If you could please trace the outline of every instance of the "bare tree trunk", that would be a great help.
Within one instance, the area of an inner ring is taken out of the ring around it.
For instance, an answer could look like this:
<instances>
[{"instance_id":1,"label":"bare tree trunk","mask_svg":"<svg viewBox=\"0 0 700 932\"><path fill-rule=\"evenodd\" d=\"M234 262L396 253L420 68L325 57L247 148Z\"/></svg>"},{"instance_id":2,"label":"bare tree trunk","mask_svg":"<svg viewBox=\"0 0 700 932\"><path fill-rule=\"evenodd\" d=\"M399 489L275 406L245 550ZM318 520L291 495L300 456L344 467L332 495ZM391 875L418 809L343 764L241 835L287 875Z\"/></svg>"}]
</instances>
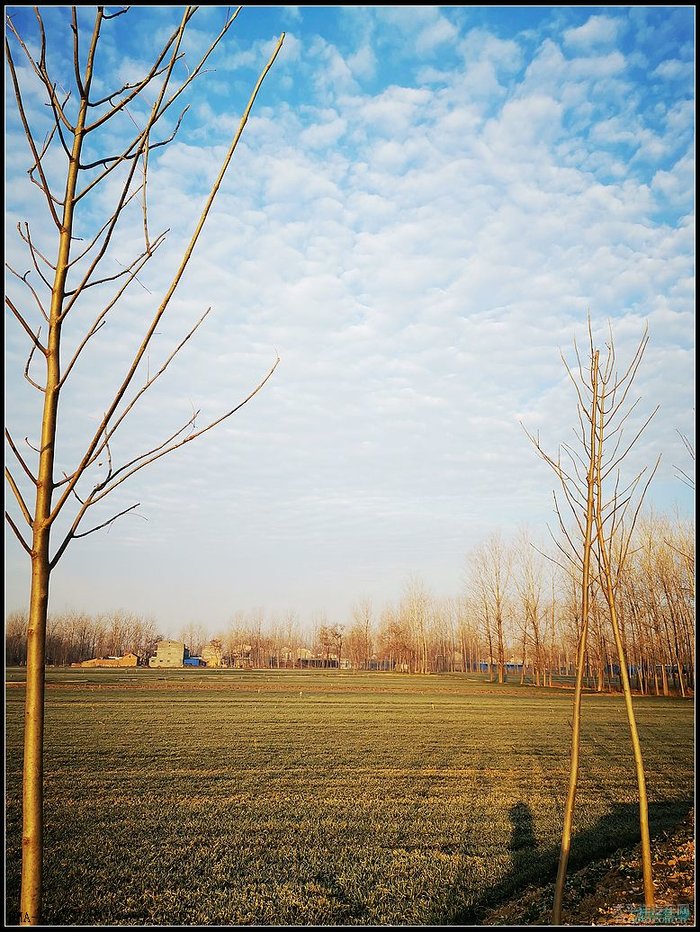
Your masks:
<instances>
[{"instance_id":1,"label":"bare tree trunk","mask_svg":"<svg viewBox=\"0 0 700 932\"><path fill-rule=\"evenodd\" d=\"M47 528L42 532L35 532L34 541L27 650L23 780L23 817L20 925L34 925L41 923L42 862L43 854L43 771L45 638L49 588L48 554L49 533Z\"/></svg>"},{"instance_id":2,"label":"bare tree trunk","mask_svg":"<svg viewBox=\"0 0 700 932\"><path fill-rule=\"evenodd\" d=\"M575 690L572 714L572 731L568 788L565 806L558 869L555 886L552 925L561 925L562 904L571 843L574 810L578 784L581 724L581 702L588 630L592 540L593 540L596 445L595 418L591 418L590 433L589 465L586 482L587 492L583 540L581 590L581 630L577 649ZM591 380L593 399L597 399L598 385L598 364L599 354L595 351L591 366Z\"/></svg>"},{"instance_id":3,"label":"bare tree trunk","mask_svg":"<svg viewBox=\"0 0 700 932\"><path fill-rule=\"evenodd\" d=\"M633 704L627 666L627 658L618 619L615 591L624 563L624 548L621 553L616 579L614 581L611 555L615 539L614 524L606 534L603 523L602 480L603 469L602 462L603 434L605 426L604 394L602 400L594 398L592 410L596 412L598 439L596 475L597 499L595 513L597 533L597 553L602 573L601 583L608 608L620 665L622 686L633 752L638 789L643 879L645 902L646 907L653 907L655 900L652 872L648 806L644 766Z\"/></svg>"},{"instance_id":4,"label":"bare tree trunk","mask_svg":"<svg viewBox=\"0 0 700 932\"><path fill-rule=\"evenodd\" d=\"M639 811L645 905L649 907L654 905L654 888L652 876L651 854L647 796L644 765L632 700L631 688L627 668L627 658L618 622L610 568L603 549L603 560L605 568L605 594L609 609L621 672L622 686L632 745L639 796ZM602 537L602 526L598 532Z\"/></svg>"},{"instance_id":5,"label":"bare tree trunk","mask_svg":"<svg viewBox=\"0 0 700 932\"><path fill-rule=\"evenodd\" d=\"M503 617L499 608L496 615L497 637L498 661L498 681L500 685L506 681L505 652L503 626Z\"/></svg>"}]
</instances>

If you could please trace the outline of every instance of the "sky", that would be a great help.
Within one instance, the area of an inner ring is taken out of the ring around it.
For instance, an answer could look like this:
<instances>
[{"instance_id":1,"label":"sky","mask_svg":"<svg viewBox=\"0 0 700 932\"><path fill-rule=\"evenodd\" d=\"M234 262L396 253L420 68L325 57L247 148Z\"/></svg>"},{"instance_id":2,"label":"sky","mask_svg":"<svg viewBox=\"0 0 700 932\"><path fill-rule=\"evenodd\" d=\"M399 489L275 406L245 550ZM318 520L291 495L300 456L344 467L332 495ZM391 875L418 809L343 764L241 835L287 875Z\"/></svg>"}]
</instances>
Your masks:
<instances>
[{"instance_id":1,"label":"sky","mask_svg":"<svg viewBox=\"0 0 700 932\"><path fill-rule=\"evenodd\" d=\"M686 6L245 7L188 93L189 108L173 141L150 155L148 188L150 228L169 236L81 357L65 388L56 461L67 472L78 461L179 261L254 84L282 32L283 48L265 80L193 257L148 355L151 373L209 306L212 311L161 380L145 395L112 445L115 463L155 446L198 411L199 426L241 402L280 358L271 380L227 422L125 482L81 528L86 530L138 502L138 508L98 532L72 542L51 577L50 607L98 613L121 609L154 618L166 637L193 623L221 631L239 610L347 623L357 601L369 598L377 609L399 597L410 577L438 596L461 593L468 554L494 532L508 539L525 525L537 539L556 527L552 496L557 480L533 449L523 425L551 451L576 438L576 397L561 356L573 366L576 344L586 360L588 316L601 350L612 336L622 372L648 326L649 342L631 397L639 399L627 433L661 406L624 466L628 477L663 456L646 498L651 508L684 519L694 516L694 493L677 475L695 468L680 435L695 443L694 8ZM181 6L137 7L103 24L93 90L104 96L149 70L155 52L181 19ZM27 178L30 161L8 80L5 117L6 258L21 276L32 263L15 229L25 220L48 258L57 253L42 194ZM29 457L39 437L41 396L23 377L29 346L18 323L9 315L5 327L5 421ZM47 58L62 89L69 90L73 67L66 8L45 7ZM6 612L28 604L30 562L11 532L6 530ZM136 199L125 212L108 269L125 267L143 248L142 218ZM185 68L221 28L228 8L208 6L193 16L185 42ZM35 81L15 42L13 49L27 109L40 140L50 126ZM97 286L65 321L66 361L107 288ZM78 211L77 231L87 239L108 216L115 189L110 185ZM30 292L11 274L5 286L36 329L41 322ZM32 9L9 8L18 29L37 49ZM46 169L61 191L61 159L58 151ZM86 49L94 8L79 8ZM134 128L147 112L136 104L128 112ZM5 506L21 521L8 489Z\"/></svg>"}]
</instances>

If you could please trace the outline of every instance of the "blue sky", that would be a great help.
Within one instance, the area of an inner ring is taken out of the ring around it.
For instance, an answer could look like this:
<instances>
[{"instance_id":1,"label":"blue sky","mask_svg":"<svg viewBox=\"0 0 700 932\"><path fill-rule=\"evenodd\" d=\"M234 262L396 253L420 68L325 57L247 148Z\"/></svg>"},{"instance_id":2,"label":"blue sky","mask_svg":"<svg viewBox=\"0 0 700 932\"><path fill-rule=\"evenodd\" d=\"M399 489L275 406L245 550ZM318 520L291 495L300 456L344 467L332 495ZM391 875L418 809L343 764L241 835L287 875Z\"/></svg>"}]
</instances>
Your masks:
<instances>
[{"instance_id":1,"label":"blue sky","mask_svg":"<svg viewBox=\"0 0 700 932\"><path fill-rule=\"evenodd\" d=\"M152 229L171 228L159 259L104 328L67 394L59 461L69 468L125 366L126 354L185 243L257 76L282 31L286 41L256 104L188 273L151 353L154 366L209 304L213 312L123 436L123 457L186 420L195 407L211 418L248 393L280 354L281 364L264 390L231 421L119 488L109 514L139 501L141 507L103 532L72 544L52 577L52 607L105 611L121 608L155 616L165 634L197 621L215 632L238 610L295 611L303 623L322 613L347 622L353 602L369 596L377 608L399 596L408 575L419 575L435 595L457 595L463 584L465 555L494 530L510 536L525 524L538 536L552 523L552 476L531 449L520 420L551 448L573 436L575 401L560 356L573 360L573 339L585 348L587 313L602 344L611 322L622 367L648 324L650 341L637 383L640 416L662 406L629 463L630 473L664 455L648 499L657 511L692 516L695 501L674 467L692 470L678 430L694 441L694 112L694 7L245 7L187 99L191 106L173 145L153 156L149 183ZM137 7L104 26L97 86L111 89L141 74L152 51L179 19L180 7ZM28 219L40 244L55 254L38 190L25 182L28 158L9 95L6 100L6 216L8 261L28 268L14 229ZM37 394L21 379L28 350L18 326L6 322L6 422L16 437L37 436ZM22 608L28 593L28 562L11 535L6 536L6 609ZM45 8L50 63L70 81L64 8ZM225 7L202 7L192 21L186 64L223 22ZM138 244L140 216L127 215L115 262L127 262ZM31 8L10 9L20 30L33 30ZM80 220L86 232L98 219L97 209ZM39 100L29 80L27 105ZM79 8L86 25L92 8Z\"/></svg>"}]
</instances>

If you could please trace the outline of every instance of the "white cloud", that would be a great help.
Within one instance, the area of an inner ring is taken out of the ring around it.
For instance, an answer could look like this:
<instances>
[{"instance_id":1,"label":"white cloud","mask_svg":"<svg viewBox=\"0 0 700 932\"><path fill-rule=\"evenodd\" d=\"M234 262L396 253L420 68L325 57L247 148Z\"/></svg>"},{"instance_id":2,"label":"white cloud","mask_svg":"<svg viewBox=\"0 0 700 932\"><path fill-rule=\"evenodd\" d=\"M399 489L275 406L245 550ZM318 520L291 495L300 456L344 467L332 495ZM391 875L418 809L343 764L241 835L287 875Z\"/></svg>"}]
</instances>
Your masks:
<instances>
[{"instance_id":1,"label":"white cloud","mask_svg":"<svg viewBox=\"0 0 700 932\"><path fill-rule=\"evenodd\" d=\"M454 41L457 35L457 30L445 17L441 16L433 22L423 28L419 33L416 39L416 48L419 53L431 53L439 46L447 42Z\"/></svg>"},{"instance_id":2,"label":"white cloud","mask_svg":"<svg viewBox=\"0 0 700 932\"><path fill-rule=\"evenodd\" d=\"M302 131L300 139L302 146L308 146L311 148L326 148L336 143L345 133L347 126L347 120L337 117L333 111L331 111L327 122L319 122L312 125Z\"/></svg>"},{"instance_id":3,"label":"white cloud","mask_svg":"<svg viewBox=\"0 0 700 932\"><path fill-rule=\"evenodd\" d=\"M336 46L321 37L316 37L311 44L308 51L312 59L318 62L318 67L314 72L314 85L322 101L329 101L342 94L353 93L358 89L352 67Z\"/></svg>"},{"instance_id":4,"label":"white cloud","mask_svg":"<svg viewBox=\"0 0 700 932\"><path fill-rule=\"evenodd\" d=\"M454 591L463 554L480 534L549 515L550 486L517 421L542 426L555 444L569 433L574 409L557 351L570 355L573 335L585 344L585 315L590 307L599 339L612 318L621 359L626 358L648 319L653 342L639 381L644 397L664 404L665 418L651 435L651 445L664 449L692 412L694 275L692 110L674 99L651 128L640 92L623 94L626 58L610 47L583 56L584 43L612 35L607 16L594 18L567 42L578 54L570 61L550 38L539 46L522 76L526 47L483 30L466 33L459 45L467 63L453 68L443 61L435 87L393 76L374 93L361 90L361 78L379 78L377 44L340 47L320 37L299 37L299 68L310 94L300 103L268 100L252 117L187 274L152 353L152 367L204 308L211 304L214 312L186 348L179 367L145 406L118 452L152 442L200 406L204 419L243 399L280 353L282 362L264 391L207 441L184 449L134 485L123 502L140 501L149 521L123 521L91 547L78 547L53 585L58 600L109 558L124 569L119 587L105 580L101 599L124 597L181 622L200 613L204 587L212 622L223 624L233 608L264 604L272 609L324 603L339 616L371 579L380 602L396 590L409 566ZM225 151L219 133L230 132L235 122L208 99L199 102L200 131L152 162L153 225L173 227L162 256L171 268ZM98 365L81 371L71 401L77 411L61 456L72 463L80 425L95 423L124 351L169 277L156 265L121 315L95 343ZM441 33L458 42L434 10L381 10L373 12L373 26L390 20L428 53ZM140 239L139 209L129 216L118 244L128 256ZM40 201L18 202L10 190L9 226L20 207L38 222ZM20 335L8 327L8 361L21 361ZM150 590L139 577L139 566L149 562ZM8 139L8 165L16 163L14 136ZM636 146L645 156L632 166L628 154ZM599 87L616 91L600 107Z\"/></svg>"},{"instance_id":5,"label":"white cloud","mask_svg":"<svg viewBox=\"0 0 700 932\"><path fill-rule=\"evenodd\" d=\"M519 45L513 40L504 40L482 29L472 29L460 43L459 46L467 64L474 61L488 61L496 70L506 73L511 73L518 70L523 64L523 52Z\"/></svg>"},{"instance_id":6,"label":"white cloud","mask_svg":"<svg viewBox=\"0 0 700 932\"><path fill-rule=\"evenodd\" d=\"M458 31L451 19L439 8L427 6L405 7L380 6L372 9L375 31L379 31L385 43L387 39L387 30L392 44L402 47L404 55L428 58L443 52L445 47L458 41Z\"/></svg>"},{"instance_id":7,"label":"white cloud","mask_svg":"<svg viewBox=\"0 0 700 932\"><path fill-rule=\"evenodd\" d=\"M653 75L668 80L672 80L680 78L688 80L692 79L694 72L693 62L676 59L667 59L659 64L652 72Z\"/></svg>"},{"instance_id":8,"label":"white cloud","mask_svg":"<svg viewBox=\"0 0 700 932\"><path fill-rule=\"evenodd\" d=\"M354 53L348 57L347 62L349 67L353 74L359 78L366 79L374 77L377 69L377 61L376 56L370 44L363 45Z\"/></svg>"},{"instance_id":9,"label":"white cloud","mask_svg":"<svg viewBox=\"0 0 700 932\"><path fill-rule=\"evenodd\" d=\"M394 140L402 141L415 130L415 124L424 112L425 104L432 99L429 90L391 86L386 91L372 98L356 98L355 103L363 124L383 136L389 136Z\"/></svg>"},{"instance_id":10,"label":"white cloud","mask_svg":"<svg viewBox=\"0 0 700 932\"><path fill-rule=\"evenodd\" d=\"M693 208L693 196L695 181L695 161L691 154L687 154L680 158L670 170L660 170L655 173L651 183L652 189L678 209L687 211L689 216Z\"/></svg>"},{"instance_id":11,"label":"white cloud","mask_svg":"<svg viewBox=\"0 0 700 932\"><path fill-rule=\"evenodd\" d=\"M605 78L623 73L626 67L626 61L624 55L617 50L604 55L580 57L573 59L569 65L571 75L575 78Z\"/></svg>"},{"instance_id":12,"label":"white cloud","mask_svg":"<svg viewBox=\"0 0 700 932\"><path fill-rule=\"evenodd\" d=\"M582 26L565 30L563 37L565 44L575 48L584 49L603 44L611 44L616 40L620 27L619 20L603 15L594 15Z\"/></svg>"}]
</instances>

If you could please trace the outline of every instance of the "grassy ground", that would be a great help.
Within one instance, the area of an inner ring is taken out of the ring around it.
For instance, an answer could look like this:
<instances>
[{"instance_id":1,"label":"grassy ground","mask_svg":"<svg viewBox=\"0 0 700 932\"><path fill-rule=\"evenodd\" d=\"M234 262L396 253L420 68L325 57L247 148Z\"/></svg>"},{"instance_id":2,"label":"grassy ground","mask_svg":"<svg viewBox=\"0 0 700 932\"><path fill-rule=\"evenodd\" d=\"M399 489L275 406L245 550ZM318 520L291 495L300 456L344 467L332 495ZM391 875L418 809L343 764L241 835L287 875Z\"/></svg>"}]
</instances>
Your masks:
<instances>
[{"instance_id":1,"label":"grassy ground","mask_svg":"<svg viewBox=\"0 0 700 932\"><path fill-rule=\"evenodd\" d=\"M572 694L567 691L487 684L483 677L297 672L114 670L50 670L46 692L45 923L60 925L234 925L422 925L478 922L486 909L555 870L567 774ZM638 839L635 780L622 697L589 695L584 698L584 746L571 867ZM646 698L635 701L647 768L652 832L667 830L693 806L693 705L682 700ZM13 669L7 674L6 739L7 777L7 922L15 923L19 883L23 672Z\"/></svg>"}]
</instances>

